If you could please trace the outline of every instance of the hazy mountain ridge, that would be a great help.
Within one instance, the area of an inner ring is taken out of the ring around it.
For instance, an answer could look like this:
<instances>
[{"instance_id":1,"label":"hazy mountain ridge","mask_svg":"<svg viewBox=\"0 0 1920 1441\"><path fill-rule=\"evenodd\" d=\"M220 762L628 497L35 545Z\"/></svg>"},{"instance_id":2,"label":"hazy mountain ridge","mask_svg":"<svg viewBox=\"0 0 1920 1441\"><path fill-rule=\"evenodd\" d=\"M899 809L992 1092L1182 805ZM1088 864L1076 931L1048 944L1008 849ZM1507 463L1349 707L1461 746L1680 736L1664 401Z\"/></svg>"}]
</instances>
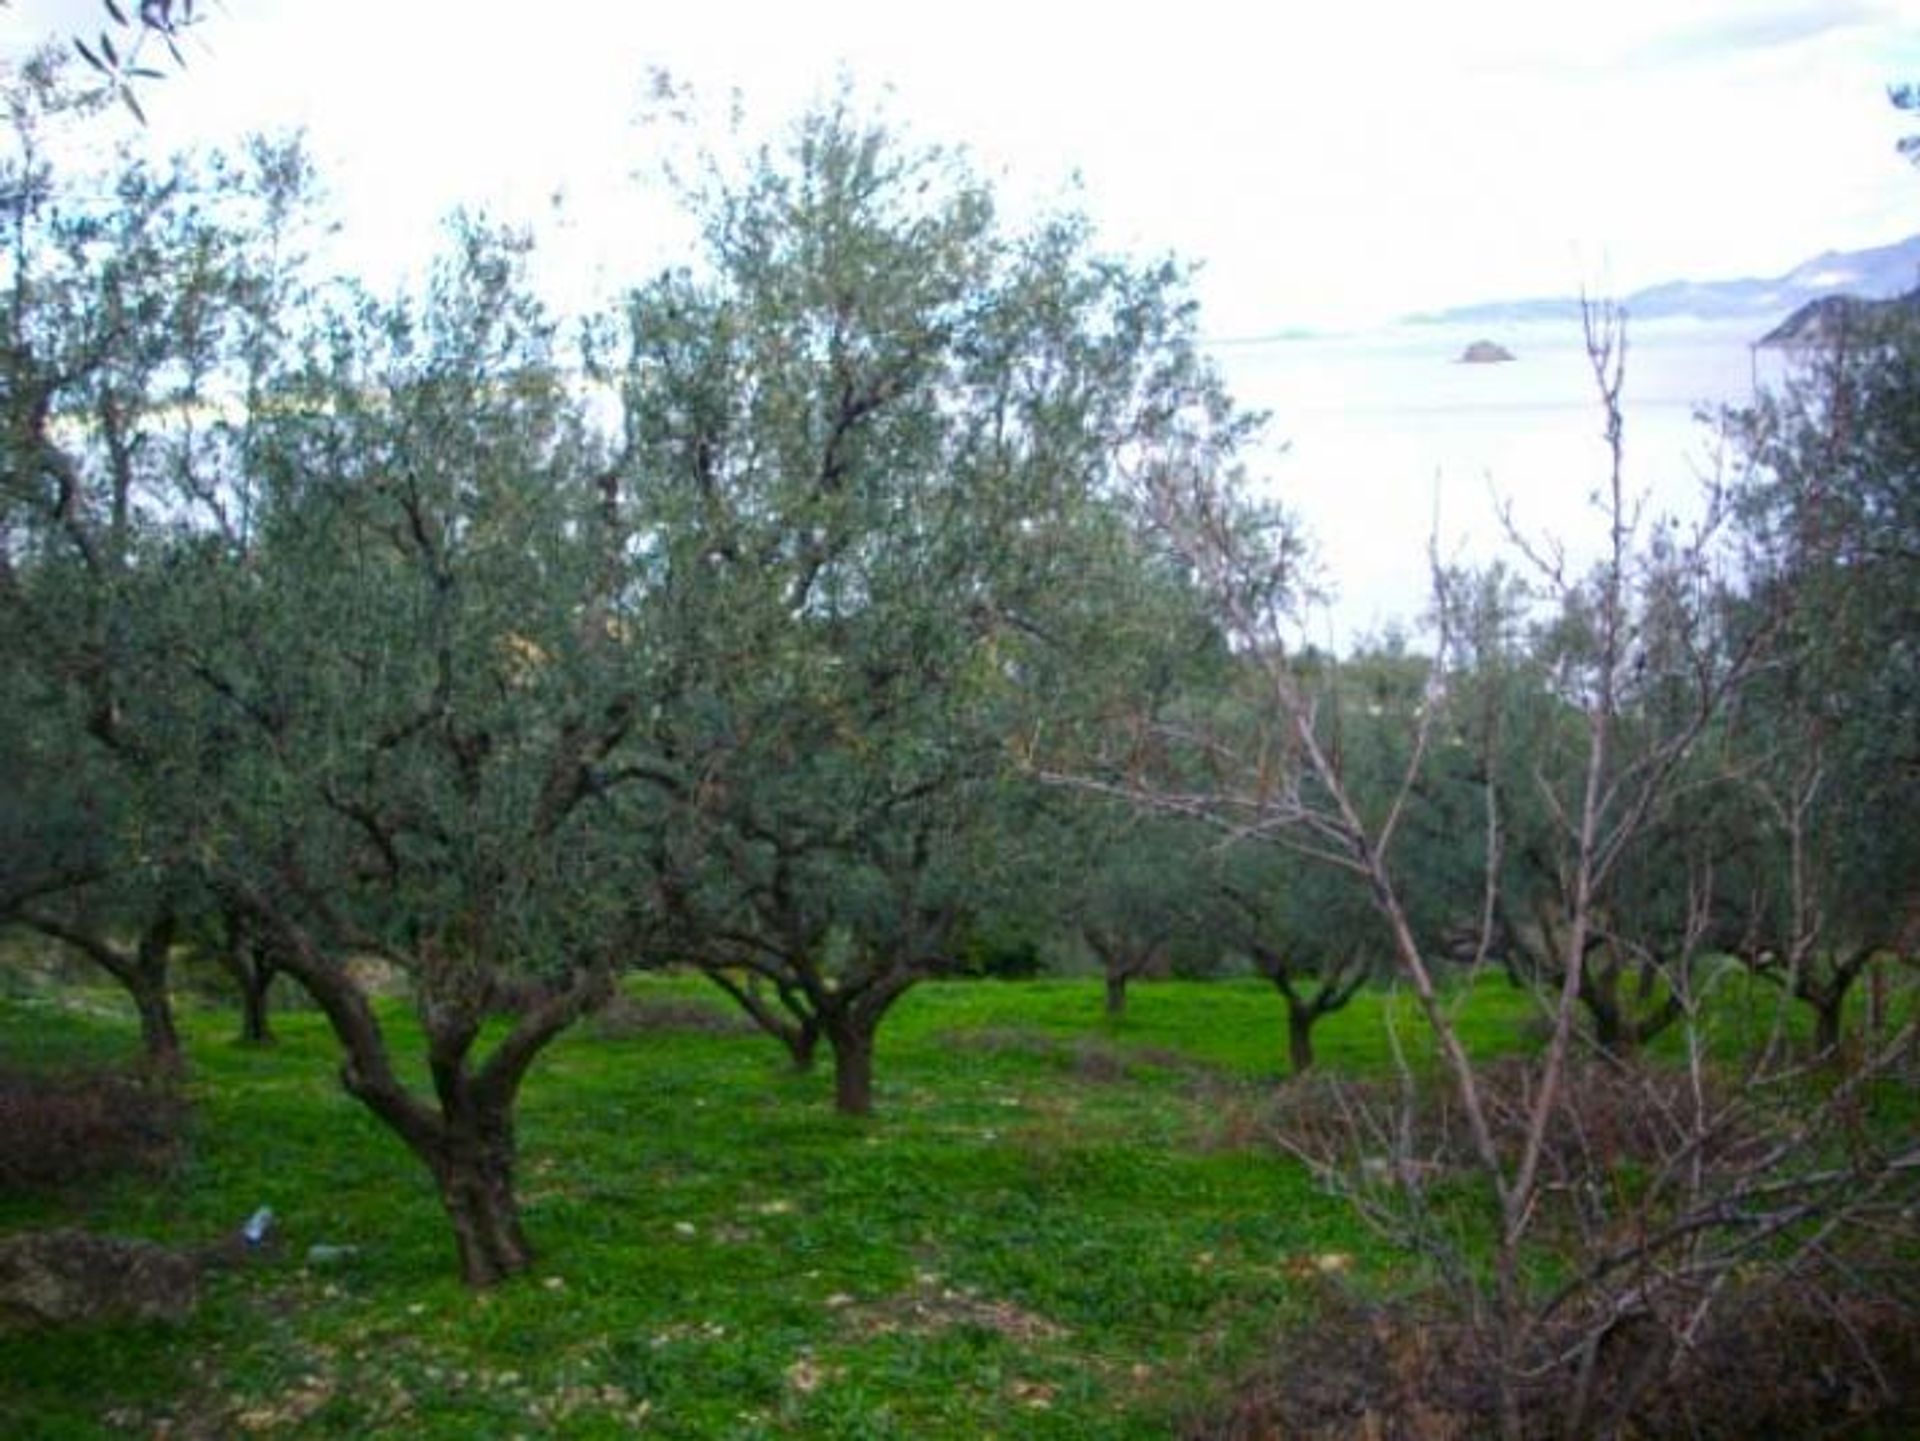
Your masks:
<instances>
[{"instance_id":1,"label":"hazy mountain ridge","mask_svg":"<svg viewBox=\"0 0 1920 1441\"><path fill-rule=\"evenodd\" d=\"M1852 252L1826 251L1778 277L1709 281L1672 281L1634 291L1621 300L1629 315L1641 319L1689 317L1703 319L1749 318L1768 323L1811 301L1842 294L1879 300L1906 293L1920 283L1920 234L1895 243ZM1410 324L1484 324L1577 319L1581 302L1574 296L1484 302L1406 316Z\"/></svg>"}]
</instances>

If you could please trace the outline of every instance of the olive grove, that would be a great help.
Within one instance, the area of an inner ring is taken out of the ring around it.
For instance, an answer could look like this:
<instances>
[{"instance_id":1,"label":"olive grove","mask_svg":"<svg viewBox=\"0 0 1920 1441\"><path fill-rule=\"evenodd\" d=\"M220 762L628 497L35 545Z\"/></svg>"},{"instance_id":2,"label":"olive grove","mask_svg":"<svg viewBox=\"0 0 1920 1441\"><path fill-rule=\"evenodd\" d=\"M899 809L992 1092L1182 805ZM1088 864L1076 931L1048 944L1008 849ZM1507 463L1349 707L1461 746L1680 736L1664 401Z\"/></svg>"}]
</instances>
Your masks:
<instances>
[{"instance_id":1,"label":"olive grove","mask_svg":"<svg viewBox=\"0 0 1920 1441\"><path fill-rule=\"evenodd\" d=\"M1129 988L1175 966L1244 965L1280 997L1273 1059L1316 1074L1315 1030L1373 985L1400 992L1426 1032L1385 1086L1288 1081L1277 1139L1445 1282L1451 1379L1469 1415L1507 1435L1616 1433L1695 1364L1763 1281L1836 1309L1891 1264L1876 1227L1909 1240L1920 1152L1872 1118L1913 1060L1912 992L1887 992L1920 941L1916 480L1920 339L1897 314L1724 424L1740 463L1685 526L1648 514L1625 459L1625 318L1589 306L1585 347L1606 442L1587 554L1510 526L1507 560L1479 570L1436 563L1424 628L1334 656L1303 642L1319 599L1308 532L1255 467L1263 431L1205 359L1187 271L1109 254L1078 214L1013 223L963 159L902 141L841 96L683 194L701 243L602 315L556 316L535 292L530 236L462 214L424 284L390 295L324 271L308 244L328 216L297 145L83 172L60 158L88 111L44 60L9 82L13 142L0 169L0 697L0 926L89 960L129 995L156 1071L187 1066L170 1007L172 972L197 950L223 957L258 1041L276 976L321 1010L341 1051L340 1082L420 1164L470 1285L495 1285L533 1264L517 1186L519 1100L542 1055L636 971L676 966L703 975L806 1069L826 1047L840 1113L876 1110L885 1018L915 984L965 971L985 936L1016 928L1099 970L1111 1032L1130 1027ZM1478 984L1516 987L1532 1019L1496 1056L1460 1019Z\"/></svg>"}]
</instances>

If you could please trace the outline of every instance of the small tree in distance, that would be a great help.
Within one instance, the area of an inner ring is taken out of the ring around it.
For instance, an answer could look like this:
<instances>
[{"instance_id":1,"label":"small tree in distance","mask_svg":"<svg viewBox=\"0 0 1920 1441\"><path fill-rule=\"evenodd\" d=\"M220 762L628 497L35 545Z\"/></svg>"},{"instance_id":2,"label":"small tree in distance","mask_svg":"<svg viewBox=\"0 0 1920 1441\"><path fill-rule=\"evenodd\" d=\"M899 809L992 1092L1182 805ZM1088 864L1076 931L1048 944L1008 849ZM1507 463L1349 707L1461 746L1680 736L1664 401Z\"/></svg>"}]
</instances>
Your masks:
<instances>
[{"instance_id":1,"label":"small tree in distance","mask_svg":"<svg viewBox=\"0 0 1920 1441\"><path fill-rule=\"evenodd\" d=\"M1345 876L1293 862L1264 848L1240 847L1219 858L1214 886L1223 937L1251 960L1255 971L1272 984L1286 1005L1288 1062L1295 1075L1307 1072L1315 1063L1313 1029L1326 1017L1344 1008L1367 982L1382 972L1380 924L1364 890Z\"/></svg>"}]
</instances>

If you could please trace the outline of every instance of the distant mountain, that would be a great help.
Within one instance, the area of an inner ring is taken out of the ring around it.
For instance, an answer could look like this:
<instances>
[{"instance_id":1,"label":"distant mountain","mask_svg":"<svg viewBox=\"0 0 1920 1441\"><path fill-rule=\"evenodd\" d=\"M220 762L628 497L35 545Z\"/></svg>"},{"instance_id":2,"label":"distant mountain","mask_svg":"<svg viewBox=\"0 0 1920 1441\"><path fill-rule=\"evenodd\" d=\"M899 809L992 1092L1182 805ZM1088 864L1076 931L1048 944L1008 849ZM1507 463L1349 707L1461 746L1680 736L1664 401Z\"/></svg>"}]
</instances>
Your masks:
<instances>
[{"instance_id":1,"label":"distant mountain","mask_svg":"<svg viewBox=\"0 0 1920 1441\"><path fill-rule=\"evenodd\" d=\"M1783 349L1822 348L1845 343L1851 337L1871 336L1882 323L1898 318L1910 323L1920 312L1920 288L1890 299L1870 299L1851 294L1829 294L1804 304L1756 343L1762 347Z\"/></svg>"},{"instance_id":2,"label":"distant mountain","mask_svg":"<svg viewBox=\"0 0 1920 1441\"><path fill-rule=\"evenodd\" d=\"M1621 302L1632 317L1643 320L1678 317L1771 321L1810 302L1842 293L1866 299L1885 299L1911 292L1920 281L1920 235L1888 245L1854 252L1827 252L1776 278L1670 282L1635 291ZM1578 319L1579 301L1574 296L1487 302L1408 316L1409 324L1507 324L1531 321Z\"/></svg>"}]
</instances>

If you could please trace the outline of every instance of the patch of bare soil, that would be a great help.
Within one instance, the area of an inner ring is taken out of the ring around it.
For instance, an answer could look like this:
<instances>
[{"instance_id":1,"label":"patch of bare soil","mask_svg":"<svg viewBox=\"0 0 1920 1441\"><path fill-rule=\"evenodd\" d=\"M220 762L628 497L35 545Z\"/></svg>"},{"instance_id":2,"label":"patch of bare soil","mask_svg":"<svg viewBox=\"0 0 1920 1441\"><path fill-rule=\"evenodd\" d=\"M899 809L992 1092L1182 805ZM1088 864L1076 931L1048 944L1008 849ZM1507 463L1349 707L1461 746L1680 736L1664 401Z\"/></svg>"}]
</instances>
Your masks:
<instances>
[{"instance_id":1,"label":"patch of bare soil","mask_svg":"<svg viewBox=\"0 0 1920 1441\"><path fill-rule=\"evenodd\" d=\"M862 1338L896 1334L931 1336L962 1327L977 1327L1023 1343L1063 1340L1071 1334L1068 1328L1011 1301L983 1296L973 1287L950 1285L931 1273L920 1273L911 1289L868 1303L837 1298L844 1327Z\"/></svg>"}]
</instances>

